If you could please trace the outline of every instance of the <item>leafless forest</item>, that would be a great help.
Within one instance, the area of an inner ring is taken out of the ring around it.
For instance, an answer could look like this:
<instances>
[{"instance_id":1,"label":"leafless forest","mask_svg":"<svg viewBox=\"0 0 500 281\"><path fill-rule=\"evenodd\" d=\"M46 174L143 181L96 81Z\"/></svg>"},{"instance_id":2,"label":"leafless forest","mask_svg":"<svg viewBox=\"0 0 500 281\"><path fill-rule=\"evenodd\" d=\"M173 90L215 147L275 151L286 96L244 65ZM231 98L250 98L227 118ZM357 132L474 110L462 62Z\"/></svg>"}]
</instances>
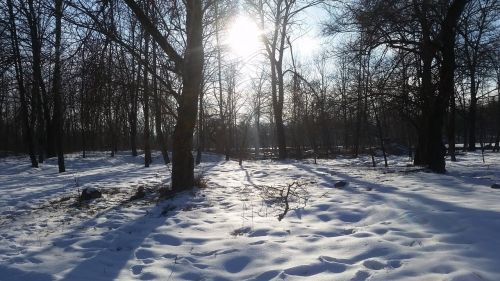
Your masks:
<instances>
[{"instance_id":1,"label":"leafless forest","mask_svg":"<svg viewBox=\"0 0 500 281\"><path fill-rule=\"evenodd\" d=\"M193 170L205 151L225 154L227 159L240 160L262 158L332 158L338 155L367 155L406 154L417 164L439 173L445 172L445 154L453 161L462 150L499 150L500 126L500 2L496 0L416 0L410 1L378 0L330 1L312 0L197 0L175 1L153 0L0 0L0 154L29 153L32 167L36 167L49 157L58 157L59 172L65 172L64 154L72 152L108 151L111 158L119 150L129 151L133 155L144 154L144 166L150 166L152 150L161 150L165 164L172 162L172 189L177 192L193 185ZM320 30L312 37L312 29Z\"/></svg>"}]
</instances>

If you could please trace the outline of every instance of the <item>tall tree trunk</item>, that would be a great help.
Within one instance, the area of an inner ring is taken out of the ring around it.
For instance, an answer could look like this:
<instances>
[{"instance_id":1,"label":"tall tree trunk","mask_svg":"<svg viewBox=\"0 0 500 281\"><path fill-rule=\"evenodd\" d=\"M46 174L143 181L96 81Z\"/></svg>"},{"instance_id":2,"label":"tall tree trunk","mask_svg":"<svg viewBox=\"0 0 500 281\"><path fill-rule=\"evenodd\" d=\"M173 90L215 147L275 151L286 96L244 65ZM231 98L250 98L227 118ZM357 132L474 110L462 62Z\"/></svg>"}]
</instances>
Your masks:
<instances>
[{"instance_id":1,"label":"tall tree trunk","mask_svg":"<svg viewBox=\"0 0 500 281\"><path fill-rule=\"evenodd\" d=\"M108 128L110 137L110 156L113 157L115 156L116 131L115 125L113 119L113 102L114 104L113 90L114 90L112 86L113 82L113 46L110 42L108 57L107 55L107 62L105 66L103 64L103 68L107 68L107 72L104 76L105 81L102 82L106 85L105 97L107 98L107 103L108 108L106 112L108 124Z\"/></svg>"},{"instance_id":2,"label":"tall tree trunk","mask_svg":"<svg viewBox=\"0 0 500 281\"><path fill-rule=\"evenodd\" d=\"M158 91L158 87L156 75L153 75L153 93L155 116L155 129L157 137L158 145L162 154L163 161L166 165L170 163L167 146L167 142L164 134L162 130L162 121L161 100ZM153 44L153 70L156 74L157 66L157 61L156 44Z\"/></svg>"},{"instance_id":3,"label":"tall tree trunk","mask_svg":"<svg viewBox=\"0 0 500 281\"><path fill-rule=\"evenodd\" d=\"M467 1L468 0L455 0L452 3L444 20L443 27L441 31L441 47L442 59L439 76L439 92L434 107L434 123L433 138L430 142L429 156L430 160L429 167L434 171L440 173L445 172L445 150L442 141L442 124L445 112L450 100L454 95L454 89L455 81L454 77L455 67L455 53L456 27Z\"/></svg>"},{"instance_id":4,"label":"tall tree trunk","mask_svg":"<svg viewBox=\"0 0 500 281\"><path fill-rule=\"evenodd\" d=\"M196 165L199 165L201 162L203 146L204 142L203 127L203 93L200 93L199 102L198 126L198 145L196 159Z\"/></svg>"},{"instance_id":5,"label":"tall tree trunk","mask_svg":"<svg viewBox=\"0 0 500 281\"><path fill-rule=\"evenodd\" d=\"M433 172L442 173L446 172L445 165L445 150L442 141L442 130L444 119L444 115L449 102L450 97L453 95L454 87L455 53L456 26L467 0L455 0L451 5L444 20L440 34L442 60L440 68L439 77L438 95L432 98L432 102L429 107L430 111L427 113L423 129L427 131L425 136L427 137L425 144L427 149L424 155L427 165Z\"/></svg>"},{"instance_id":6,"label":"tall tree trunk","mask_svg":"<svg viewBox=\"0 0 500 281\"><path fill-rule=\"evenodd\" d=\"M172 61L174 65L174 72L181 75L182 79L182 93L179 97L178 102L178 112L177 121L174 132L172 160L172 192L178 192L192 187L194 183L194 161L192 153L193 137L194 128L196 123L198 107L198 99L202 89L203 67L204 63L203 44L203 15L202 0L189 0L185 1L186 21L186 48L184 53L184 57L181 57L137 4L132 0L123 0L134 13L145 29L155 40Z\"/></svg>"},{"instance_id":7,"label":"tall tree trunk","mask_svg":"<svg viewBox=\"0 0 500 281\"><path fill-rule=\"evenodd\" d=\"M282 66L282 59L276 63L276 68L278 87L278 101L276 105L274 110L276 118L277 140L278 138L279 159L287 159L286 141L285 128L283 118L284 91L284 76Z\"/></svg>"},{"instance_id":8,"label":"tall tree trunk","mask_svg":"<svg viewBox=\"0 0 500 281\"><path fill-rule=\"evenodd\" d=\"M55 51L53 84L54 106L54 120L53 122L55 130L56 145L56 149L58 158L58 168L60 173L65 172L65 167L63 145L63 136L64 132L63 130L62 109L61 76L61 63L60 59L61 55L61 21L63 10L63 0L55 0L55 17L56 21L55 34Z\"/></svg>"},{"instance_id":9,"label":"tall tree trunk","mask_svg":"<svg viewBox=\"0 0 500 281\"><path fill-rule=\"evenodd\" d=\"M48 95L45 86L42 74L42 63L41 58L42 44L39 27L39 22L33 0L27 0L28 8L27 17L31 42L32 60L32 79L33 83L32 88L33 102L35 106L37 119L36 121L38 144L39 162L43 163L45 156L52 157L55 155L53 138L52 125L48 100Z\"/></svg>"},{"instance_id":10,"label":"tall tree trunk","mask_svg":"<svg viewBox=\"0 0 500 281\"><path fill-rule=\"evenodd\" d=\"M24 76L23 72L18 40L13 7L12 0L7 0L7 3L9 15L9 25L11 38L12 48L14 53L16 78L18 86L18 90L20 95L21 109L21 113L23 128L23 133L25 141L27 146L28 152L31 162L32 167L38 168L38 162L35 155L35 146L33 136L32 126L30 125L29 118L28 107L26 95L26 90L24 86Z\"/></svg>"},{"instance_id":11,"label":"tall tree trunk","mask_svg":"<svg viewBox=\"0 0 500 281\"><path fill-rule=\"evenodd\" d=\"M186 49L183 66L182 79L183 86L178 113L178 118L174 133L172 161L173 161L172 172L172 191L179 191L192 187L194 183L194 162L191 150L192 148L194 127L196 122L198 99L202 90L201 86L203 73L203 29L202 20L203 16L201 0L188 0L186 4L186 22L187 40Z\"/></svg>"},{"instance_id":12,"label":"tall tree trunk","mask_svg":"<svg viewBox=\"0 0 500 281\"><path fill-rule=\"evenodd\" d=\"M282 102L280 98L284 91L282 81L283 83L283 77L279 64L274 57L271 57L271 82L272 104L273 108L274 118L276 129L276 134L278 149L278 155L279 159L285 159L287 156L285 135L283 119L283 106Z\"/></svg>"},{"instance_id":13,"label":"tall tree trunk","mask_svg":"<svg viewBox=\"0 0 500 281\"><path fill-rule=\"evenodd\" d=\"M496 124L497 128L497 132L496 135L495 146L496 152L500 152L500 72L498 68L497 71L497 120Z\"/></svg>"},{"instance_id":14,"label":"tall tree trunk","mask_svg":"<svg viewBox=\"0 0 500 281\"><path fill-rule=\"evenodd\" d=\"M476 132L477 98L477 90L475 73L474 69L471 69L470 80L470 102L468 116L468 127L469 131L468 138L468 151L476 151Z\"/></svg>"},{"instance_id":15,"label":"tall tree trunk","mask_svg":"<svg viewBox=\"0 0 500 281\"><path fill-rule=\"evenodd\" d=\"M450 99L450 104L449 108L450 110L449 114L448 127L448 154L450 155L451 161L456 161L456 149L455 132L456 110L455 92L453 91L451 96Z\"/></svg>"},{"instance_id":16,"label":"tall tree trunk","mask_svg":"<svg viewBox=\"0 0 500 281\"><path fill-rule=\"evenodd\" d=\"M219 31L220 33L219 20L220 16L218 10L218 1L215 1L214 5L215 9L215 24L216 32L215 37L216 35L217 57L217 72L219 101L218 100L219 110L220 125L223 144L223 148L225 155L226 162L230 160L230 153L228 135L228 131L226 123L227 121L227 117L224 111L223 100L222 75L222 61L220 40L220 36Z\"/></svg>"},{"instance_id":17,"label":"tall tree trunk","mask_svg":"<svg viewBox=\"0 0 500 281\"><path fill-rule=\"evenodd\" d=\"M143 102L144 108L143 106L144 114L144 150L145 158L144 156L145 163L145 167L149 167L152 161L151 155L150 142L150 135L149 100L149 85L147 68L148 67L144 66L143 81ZM144 49L145 59L145 63L148 64L149 62L149 35L144 31L145 39L144 37L145 43Z\"/></svg>"},{"instance_id":18,"label":"tall tree trunk","mask_svg":"<svg viewBox=\"0 0 500 281\"><path fill-rule=\"evenodd\" d=\"M85 80L85 76L84 74L86 70L85 65L83 62L80 71L81 80L80 91L80 119L82 147L82 158L86 158L87 144L87 133L86 135L87 128L89 121L87 117L89 113L86 107L85 106L85 86L86 88ZM85 53L83 48L82 50L82 54L81 61L84 62L85 60Z\"/></svg>"},{"instance_id":19,"label":"tall tree trunk","mask_svg":"<svg viewBox=\"0 0 500 281\"><path fill-rule=\"evenodd\" d=\"M432 82L432 62L433 58L431 42L425 39L422 45L422 62L421 79L422 79L420 91L420 95L422 99L422 110L419 124L417 129L418 133L418 139L417 146L415 151L414 164L425 166L429 164L428 154L428 142L430 131L428 127L432 120L429 120L431 112L430 108L432 105L431 101L434 94Z\"/></svg>"},{"instance_id":20,"label":"tall tree trunk","mask_svg":"<svg viewBox=\"0 0 500 281\"><path fill-rule=\"evenodd\" d=\"M373 108L376 121L376 125L381 149L383 154L384 160L384 166L387 167L388 167L387 157L386 152L384 140L383 136L383 132L381 123L378 115L377 110L373 102Z\"/></svg>"},{"instance_id":21,"label":"tall tree trunk","mask_svg":"<svg viewBox=\"0 0 500 281\"><path fill-rule=\"evenodd\" d=\"M361 34L359 50L359 63L357 87L357 97L356 120L356 128L355 135L354 152L354 156L357 158L360 152L361 141L363 140L362 135L363 135L362 128L362 124L364 124L366 117L365 111L363 107L363 93L366 88L362 86L365 81L365 75L366 69L364 59L363 61L364 51L365 51L362 44L363 40L363 31L361 31Z\"/></svg>"},{"instance_id":22,"label":"tall tree trunk","mask_svg":"<svg viewBox=\"0 0 500 281\"><path fill-rule=\"evenodd\" d=\"M135 86L131 88L131 106L129 118L130 128L130 143L132 155L134 157L138 155L137 150L137 144L136 140L137 136L137 122L138 100L138 95L140 80L141 67L139 63L137 66L137 77L135 81Z\"/></svg>"},{"instance_id":23,"label":"tall tree trunk","mask_svg":"<svg viewBox=\"0 0 500 281\"><path fill-rule=\"evenodd\" d=\"M432 102L435 94L432 81L432 62L434 58L434 47L431 38L431 34L430 25L425 15L427 14L430 8L430 0L424 0L421 4L421 10L418 14L418 19L422 33L422 37L420 47L420 60L418 61L421 80L420 91L420 101L422 105L421 110L421 115L418 121L418 126L417 130L418 140L415 151L414 164L425 166L429 164L429 150L428 143L430 132L429 127Z\"/></svg>"}]
</instances>

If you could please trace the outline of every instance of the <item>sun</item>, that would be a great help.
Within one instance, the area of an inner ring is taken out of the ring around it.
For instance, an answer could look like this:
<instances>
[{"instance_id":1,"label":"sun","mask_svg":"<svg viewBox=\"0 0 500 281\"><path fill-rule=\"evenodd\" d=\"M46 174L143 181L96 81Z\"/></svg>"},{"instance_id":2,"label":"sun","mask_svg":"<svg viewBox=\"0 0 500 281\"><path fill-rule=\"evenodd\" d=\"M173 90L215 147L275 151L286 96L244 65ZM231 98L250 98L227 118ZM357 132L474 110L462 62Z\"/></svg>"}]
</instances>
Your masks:
<instances>
[{"instance_id":1,"label":"sun","mask_svg":"<svg viewBox=\"0 0 500 281\"><path fill-rule=\"evenodd\" d=\"M261 47L260 35L261 33L259 29L255 23L248 17L239 15L233 19L228 28L226 43L229 47L232 54L236 57L244 59L249 58L256 54Z\"/></svg>"}]
</instances>

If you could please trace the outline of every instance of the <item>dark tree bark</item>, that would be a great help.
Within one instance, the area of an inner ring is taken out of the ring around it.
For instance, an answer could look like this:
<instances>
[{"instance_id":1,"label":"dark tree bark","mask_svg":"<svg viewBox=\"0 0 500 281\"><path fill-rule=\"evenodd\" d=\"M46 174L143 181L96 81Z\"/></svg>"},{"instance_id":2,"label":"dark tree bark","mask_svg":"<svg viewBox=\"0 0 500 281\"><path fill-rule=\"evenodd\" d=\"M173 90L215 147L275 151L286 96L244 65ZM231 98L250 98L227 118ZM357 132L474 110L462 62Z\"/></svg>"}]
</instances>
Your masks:
<instances>
[{"instance_id":1,"label":"dark tree bark","mask_svg":"<svg viewBox=\"0 0 500 281\"><path fill-rule=\"evenodd\" d=\"M16 78L18 86L18 90L20 95L21 109L21 113L23 128L24 138L27 146L28 152L31 162L32 167L38 168L38 162L35 155L35 146L33 136L33 131L29 121L28 104L27 105L26 90L24 84L24 77L19 46L15 21L12 0L7 0L7 3L9 15L9 25L12 48L13 49L15 62L14 61L15 68Z\"/></svg>"},{"instance_id":2,"label":"dark tree bark","mask_svg":"<svg viewBox=\"0 0 500 281\"><path fill-rule=\"evenodd\" d=\"M203 19L201 0L188 0L186 4L186 20L187 42L182 75L183 89L178 111L178 118L174 133L172 161L173 159L172 176L172 187L174 191L179 191L193 186L194 180L194 163L191 151L192 147L194 126L196 122L198 99L200 95L203 71L203 44L202 40L203 32L202 17Z\"/></svg>"},{"instance_id":3,"label":"dark tree bark","mask_svg":"<svg viewBox=\"0 0 500 281\"><path fill-rule=\"evenodd\" d=\"M417 146L415 151L414 164L425 166L429 164L429 145L428 140L430 137L430 130L429 125L432 126L431 109L434 92L432 81L432 62L434 55L433 46L430 37L429 31L427 28L427 22L424 18L419 20L423 30L423 39L421 45L421 78L420 96L422 101L422 111L418 129L418 139Z\"/></svg>"},{"instance_id":4,"label":"dark tree bark","mask_svg":"<svg viewBox=\"0 0 500 281\"><path fill-rule=\"evenodd\" d=\"M58 168L60 173L65 172L65 167L63 145L63 136L64 132L63 130L62 109L61 76L61 20L63 11L63 0L55 0L55 17L56 21L55 34L55 52L53 82L54 110L53 124L55 130L56 148L58 159Z\"/></svg>"},{"instance_id":5,"label":"dark tree bark","mask_svg":"<svg viewBox=\"0 0 500 281\"><path fill-rule=\"evenodd\" d=\"M200 93L199 102L198 124L198 145L196 157L196 165L197 165L201 164L202 152L204 148L204 138L203 117L203 93L204 92Z\"/></svg>"},{"instance_id":6,"label":"dark tree bark","mask_svg":"<svg viewBox=\"0 0 500 281\"><path fill-rule=\"evenodd\" d=\"M220 31L219 22L220 16L218 8L218 4L217 0L214 4L215 10L215 36L217 48L217 68L218 92L219 96L218 100L220 129L222 137L223 147L224 152L226 161L229 161L230 157L229 137L228 126L229 121L226 119L229 119L225 111L224 104L223 94L222 79L222 54L220 40Z\"/></svg>"},{"instance_id":7,"label":"dark tree bark","mask_svg":"<svg viewBox=\"0 0 500 281\"><path fill-rule=\"evenodd\" d=\"M33 0L28 0L28 9L26 11L29 30L31 43L32 59L33 86L32 90L34 94L34 104L37 110L36 114L37 118L37 132L39 143L38 149L40 162L43 162L44 159L56 156L54 138L55 134L52 121L49 94L46 88L44 79L42 75L42 71L43 67L42 62L42 40L40 20L40 12L35 8Z\"/></svg>"},{"instance_id":8,"label":"dark tree bark","mask_svg":"<svg viewBox=\"0 0 500 281\"><path fill-rule=\"evenodd\" d=\"M203 66L204 62L203 55L203 12L201 0L188 0L185 2L186 8L186 49L184 53L184 58L180 56L159 31L153 23L133 0L124 0L140 22L145 30L150 34L175 65L174 69L182 78L182 94L179 98L178 115L175 127L173 140L172 167L172 188L173 192L178 192L192 187L194 182L194 161L192 153L193 137L193 133L197 118L198 104L198 99L200 95L203 72Z\"/></svg>"},{"instance_id":9,"label":"dark tree bark","mask_svg":"<svg viewBox=\"0 0 500 281\"><path fill-rule=\"evenodd\" d=\"M145 163L145 167L149 167L152 161L151 155L150 140L150 129L149 106L149 89L148 72L146 67L144 67L143 80L143 93L144 127L144 150L145 158L144 156ZM145 33L144 39L145 41L144 51L145 57L145 62L148 63L149 61L149 35Z\"/></svg>"},{"instance_id":10,"label":"dark tree bark","mask_svg":"<svg viewBox=\"0 0 500 281\"><path fill-rule=\"evenodd\" d=\"M274 115L275 119L276 129L276 135L278 143L278 155L279 159L286 159L287 155L286 145L285 128L283 120L283 113L284 91L284 86L282 66L282 58L279 62L275 62L273 58L273 62L271 63L273 71L272 78L272 93L273 103L272 101ZM276 94L276 85L278 89Z\"/></svg>"},{"instance_id":11,"label":"dark tree bark","mask_svg":"<svg viewBox=\"0 0 500 281\"><path fill-rule=\"evenodd\" d=\"M446 109L453 94L454 90L455 50L456 31L457 23L462 13L467 0L456 0L452 2L447 11L439 34L438 42L442 56L439 75L438 95L432 95L432 80L431 71L433 55L433 42L430 41L430 32L425 21L422 24L424 35L422 47L422 59L423 63L422 78L422 95L424 98L424 110L418 134L418 145L414 162L417 165L424 165L429 167L433 171L437 173L442 173L446 172L445 165L445 154L446 150L442 141L442 131Z\"/></svg>"},{"instance_id":12,"label":"dark tree bark","mask_svg":"<svg viewBox=\"0 0 500 281\"><path fill-rule=\"evenodd\" d=\"M477 103L478 99L477 98L477 91L476 80L475 69L471 69L470 78L470 102L468 116L468 146L467 151L476 151L476 131Z\"/></svg>"},{"instance_id":13,"label":"dark tree bark","mask_svg":"<svg viewBox=\"0 0 500 281\"><path fill-rule=\"evenodd\" d=\"M159 145L163 160L166 165L170 163L170 159L168 153L167 145L167 141L162 128L162 119L161 100L159 96L158 89L157 80L156 75L153 75L153 93L155 117L155 129L157 137L158 145ZM156 74L157 66L157 57L156 44L153 44L153 70Z\"/></svg>"},{"instance_id":14,"label":"dark tree bark","mask_svg":"<svg viewBox=\"0 0 500 281\"><path fill-rule=\"evenodd\" d=\"M497 74L497 130L495 142L495 150L496 152L500 152L500 69L496 68Z\"/></svg>"},{"instance_id":15,"label":"dark tree bark","mask_svg":"<svg viewBox=\"0 0 500 281\"><path fill-rule=\"evenodd\" d=\"M440 32L440 46L442 57L439 74L438 95L434 98L430 106L430 111L424 128L427 130L427 162L429 168L433 171L438 173L442 173L446 172L445 165L445 149L442 140L442 131L445 113L450 99L454 92L455 51L456 29L457 24L467 0L455 0L449 7Z\"/></svg>"},{"instance_id":16,"label":"dark tree bark","mask_svg":"<svg viewBox=\"0 0 500 281\"><path fill-rule=\"evenodd\" d=\"M43 164L45 157L47 142L47 136L52 134L46 134L45 128L51 127L45 125L49 123L50 117L46 116L45 120L43 115L48 113L48 107L44 112L43 108L44 98L41 92L41 83L43 82L41 70L41 41L38 28L38 20L34 5L33 0L27 0L28 6L27 17L31 42L32 60L32 100L34 116L36 116L36 133L38 141L37 151L38 153L38 161Z\"/></svg>"},{"instance_id":17,"label":"dark tree bark","mask_svg":"<svg viewBox=\"0 0 500 281\"><path fill-rule=\"evenodd\" d=\"M455 91L453 91L452 95L450 98L450 102L448 120L448 153L450 156L451 161L456 161L456 149L455 132L456 112L456 108Z\"/></svg>"},{"instance_id":18,"label":"dark tree bark","mask_svg":"<svg viewBox=\"0 0 500 281\"><path fill-rule=\"evenodd\" d=\"M135 87L131 87L130 92L130 99L131 97L130 106L129 116L130 130L130 143L132 155L134 157L138 155L137 150L137 141L136 143L137 135L137 121L138 115L137 117L138 105L138 94L140 81L141 65L137 63L137 76L135 82Z\"/></svg>"}]
</instances>

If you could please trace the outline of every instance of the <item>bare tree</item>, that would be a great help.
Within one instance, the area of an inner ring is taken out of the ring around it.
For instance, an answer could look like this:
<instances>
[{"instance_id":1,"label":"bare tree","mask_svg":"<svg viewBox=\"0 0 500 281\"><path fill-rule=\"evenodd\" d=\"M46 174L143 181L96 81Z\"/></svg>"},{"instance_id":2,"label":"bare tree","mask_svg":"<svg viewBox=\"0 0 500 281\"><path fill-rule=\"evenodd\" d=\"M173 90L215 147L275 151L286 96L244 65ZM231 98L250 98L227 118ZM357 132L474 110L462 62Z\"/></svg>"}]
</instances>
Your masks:
<instances>
[{"instance_id":1,"label":"bare tree","mask_svg":"<svg viewBox=\"0 0 500 281\"><path fill-rule=\"evenodd\" d=\"M33 136L33 130L30 124L29 119L28 105L26 89L24 83L24 77L23 68L19 46L18 38L13 7L12 0L7 0L7 3L9 15L9 25L12 48L14 58L15 74L18 86L18 91L20 96L22 121L23 125L23 132L25 141L28 149L28 153L30 157L32 167L37 168L38 166L38 162L35 155L35 146Z\"/></svg>"},{"instance_id":2,"label":"bare tree","mask_svg":"<svg viewBox=\"0 0 500 281\"><path fill-rule=\"evenodd\" d=\"M247 0L246 3L251 9L251 13L255 15L258 19L260 27L263 31L271 30L262 34L262 39L264 43L267 57L269 60L271 79L271 94L274 117L279 154L279 159L285 159L287 156L286 146L285 127L283 117L283 110L285 95L284 81L285 71L283 68L287 42L291 27L294 23L294 19L298 14L311 7L320 3L322 1L308 1L286 0L269 1L265 0Z\"/></svg>"},{"instance_id":3,"label":"bare tree","mask_svg":"<svg viewBox=\"0 0 500 281\"><path fill-rule=\"evenodd\" d=\"M61 23L63 11L63 0L56 0L55 5L55 44L53 84L54 108L53 121L55 132L56 148L58 159L58 168L60 173L65 172L64 154L63 145L63 126L62 113L61 72L61 37L62 23Z\"/></svg>"},{"instance_id":4,"label":"bare tree","mask_svg":"<svg viewBox=\"0 0 500 281\"><path fill-rule=\"evenodd\" d=\"M152 37L174 64L173 71L182 77L182 93L179 97L179 103L177 121L175 127L173 139L172 168L172 187L173 191L179 191L193 186L194 180L194 160L191 152L193 140L193 134L198 108L198 99L200 95L203 69L203 27L202 23L204 10L201 0L190 0L186 1L185 11L186 11L185 17L186 43L184 56L181 56L169 42L166 36L162 34L151 20L134 0L123 0L133 12L144 28Z\"/></svg>"}]
</instances>

